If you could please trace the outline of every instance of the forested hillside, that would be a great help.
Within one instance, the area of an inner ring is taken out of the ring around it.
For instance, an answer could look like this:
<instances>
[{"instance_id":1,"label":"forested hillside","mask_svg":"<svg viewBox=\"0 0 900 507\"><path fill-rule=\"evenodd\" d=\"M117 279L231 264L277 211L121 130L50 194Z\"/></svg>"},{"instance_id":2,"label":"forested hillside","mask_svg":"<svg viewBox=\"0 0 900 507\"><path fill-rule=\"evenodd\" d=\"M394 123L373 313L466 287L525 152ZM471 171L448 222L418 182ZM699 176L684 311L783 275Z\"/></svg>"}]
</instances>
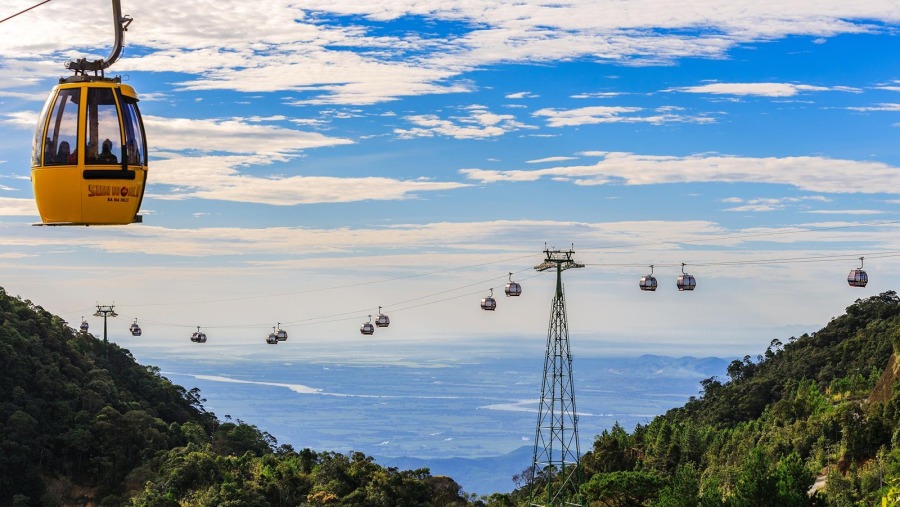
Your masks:
<instances>
[{"instance_id":1,"label":"forested hillside","mask_svg":"<svg viewBox=\"0 0 900 507\"><path fill-rule=\"evenodd\" d=\"M582 459L585 481L580 490L589 505L682 507L711 506L849 506L900 505L900 400L895 351L900 350L900 298L892 291L854 303L817 333L783 341L773 340L763 354L733 361L727 369L727 379L711 378L702 381L702 395L629 433L617 426L595 438L592 449ZM818 476L826 480L823 488L813 495L807 494ZM522 499L529 485L509 497ZM549 478L543 476L534 487L541 488Z\"/></svg>"},{"instance_id":2,"label":"forested hillside","mask_svg":"<svg viewBox=\"0 0 900 507\"><path fill-rule=\"evenodd\" d=\"M0 506L78 505L195 506L379 505L467 505L453 479L431 476L427 469L407 471L381 467L361 453L341 454L279 447L272 436L240 421L223 423L203 408L198 390L186 390L161 377L157 368L138 365L127 350L74 331L62 320L30 302L10 296L0 288Z\"/></svg>"}]
</instances>

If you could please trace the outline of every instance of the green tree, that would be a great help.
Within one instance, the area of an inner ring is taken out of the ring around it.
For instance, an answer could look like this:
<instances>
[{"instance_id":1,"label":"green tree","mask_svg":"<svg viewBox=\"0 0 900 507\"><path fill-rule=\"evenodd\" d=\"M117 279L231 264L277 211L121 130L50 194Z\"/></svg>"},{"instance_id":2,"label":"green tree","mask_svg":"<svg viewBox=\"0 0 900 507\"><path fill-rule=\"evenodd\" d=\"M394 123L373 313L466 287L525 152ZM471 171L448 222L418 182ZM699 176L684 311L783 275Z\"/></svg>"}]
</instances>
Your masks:
<instances>
[{"instance_id":1,"label":"green tree","mask_svg":"<svg viewBox=\"0 0 900 507\"><path fill-rule=\"evenodd\" d=\"M772 469L771 462L762 448L754 447L743 463L730 502L731 507L779 507L775 493L777 481Z\"/></svg>"},{"instance_id":2,"label":"green tree","mask_svg":"<svg viewBox=\"0 0 900 507\"><path fill-rule=\"evenodd\" d=\"M581 486L581 492L589 502L596 502L606 507L638 507L657 497L660 488L664 486L664 480L657 473L642 471L618 471L614 472L596 474L586 483Z\"/></svg>"},{"instance_id":3,"label":"green tree","mask_svg":"<svg viewBox=\"0 0 900 507\"><path fill-rule=\"evenodd\" d=\"M657 507L696 507L701 504L700 495L700 479L698 471L692 463L678 467L672 479L671 483L660 490L658 501L653 505Z\"/></svg>"},{"instance_id":4,"label":"green tree","mask_svg":"<svg viewBox=\"0 0 900 507\"><path fill-rule=\"evenodd\" d=\"M775 473L777 487L776 498L776 504L780 507L806 507L812 505L810 498L807 493L814 482L814 475L810 472L796 452L793 452L780 460L776 468Z\"/></svg>"}]
</instances>

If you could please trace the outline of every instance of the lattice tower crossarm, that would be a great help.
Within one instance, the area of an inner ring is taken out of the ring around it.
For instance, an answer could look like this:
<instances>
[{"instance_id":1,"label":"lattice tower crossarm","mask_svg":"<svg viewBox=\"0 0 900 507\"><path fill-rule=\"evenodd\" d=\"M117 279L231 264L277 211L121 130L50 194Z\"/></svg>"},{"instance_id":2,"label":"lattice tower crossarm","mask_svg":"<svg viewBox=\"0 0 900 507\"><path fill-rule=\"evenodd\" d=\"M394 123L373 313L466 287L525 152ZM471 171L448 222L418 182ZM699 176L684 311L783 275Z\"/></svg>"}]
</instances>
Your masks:
<instances>
[{"instance_id":1,"label":"lattice tower crossarm","mask_svg":"<svg viewBox=\"0 0 900 507\"><path fill-rule=\"evenodd\" d=\"M536 429L531 482L531 506L583 506L579 490L581 482L580 453L577 425L578 419L575 402L572 362L561 273L566 269L585 267L573 260L574 251L545 250L546 257L543 263L535 266L535 270L544 271L555 267L557 272L557 282L551 310L544 366L540 404Z\"/></svg>"},{"instance_id":2,"label":"lattice tower crossarm","mask_svg":"<svg viewBox=\"0 0 900 507\"><path fill-rule=\"evenodd\" d=\"M117 317L118 315L114 309L114 305L101 305L97 304L97 310L94 314L94 316L99 317L103 317L104 325L103 332L104 344L108 346L107 317Z\"/></svg>"}]
</instances>

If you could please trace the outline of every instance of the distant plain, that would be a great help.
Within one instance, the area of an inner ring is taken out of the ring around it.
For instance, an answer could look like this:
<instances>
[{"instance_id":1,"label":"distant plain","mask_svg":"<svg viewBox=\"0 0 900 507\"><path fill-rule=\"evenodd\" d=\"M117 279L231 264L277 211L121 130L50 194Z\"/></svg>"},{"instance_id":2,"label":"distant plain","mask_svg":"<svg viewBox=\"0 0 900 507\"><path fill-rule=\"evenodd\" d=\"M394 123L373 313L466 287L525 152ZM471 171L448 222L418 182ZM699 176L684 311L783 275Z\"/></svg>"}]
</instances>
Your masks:
<instances>
[{"instance_id":1,"label":"distant plain","mask_svg":"<svg viewBox=\"0 0 900 507\"><path fill-rule=\"evenodd\" d=\"M379 463L404 468L427 466L435 473L453 476L467 492L483 494L514 489L511 477L530 465L544 361L541 355L522 357L481 357L413 362L390 360L384 362L329 358L287 359L276 356L207 360L157 355L150 351L132 350L139 362L160 367L162 375L185 388L200 387L206 409L223 419L239 419L273 435L280 444L323 451L360 451L378 458ZM700 379L723 374L729 359L644 355L637 357L574 357L573 366L581 452L589 451L594 436L618 423L629 430L698 394Z\"/></svg>"}]
</instances>

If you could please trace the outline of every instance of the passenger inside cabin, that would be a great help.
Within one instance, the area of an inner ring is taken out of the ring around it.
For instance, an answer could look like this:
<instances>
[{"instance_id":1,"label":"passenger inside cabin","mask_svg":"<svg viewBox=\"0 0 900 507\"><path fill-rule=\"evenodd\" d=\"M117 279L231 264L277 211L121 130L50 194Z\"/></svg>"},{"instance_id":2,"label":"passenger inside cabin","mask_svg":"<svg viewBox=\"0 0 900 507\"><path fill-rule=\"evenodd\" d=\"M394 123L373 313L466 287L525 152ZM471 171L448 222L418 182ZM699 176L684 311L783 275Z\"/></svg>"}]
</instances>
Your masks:
<instances>
[{"instance_id":1,"label":"passenger inside cabin","mask_svg":"<svg viewBox=\"0 0 900 507\"><path fill-rule=\"evenodd\" d=\"M63 164L67 163L68 159L71 156L69 142L65 141L60 142L56 158L55 163L59 164Z\"/></svg>"},{"instance_id":2,"label":"passenger inside cabin","mask_svg":"<svg viewBox=\"0 0 900 507\"><path fill-rule=\"evenodd\" d=\"M117 160L116 156L112 152L112 143L110 139L105 139L102 144L102 149L100 154L98 158L98 162L102 164L116 164Z\"/></svg>"}]
</instances>

